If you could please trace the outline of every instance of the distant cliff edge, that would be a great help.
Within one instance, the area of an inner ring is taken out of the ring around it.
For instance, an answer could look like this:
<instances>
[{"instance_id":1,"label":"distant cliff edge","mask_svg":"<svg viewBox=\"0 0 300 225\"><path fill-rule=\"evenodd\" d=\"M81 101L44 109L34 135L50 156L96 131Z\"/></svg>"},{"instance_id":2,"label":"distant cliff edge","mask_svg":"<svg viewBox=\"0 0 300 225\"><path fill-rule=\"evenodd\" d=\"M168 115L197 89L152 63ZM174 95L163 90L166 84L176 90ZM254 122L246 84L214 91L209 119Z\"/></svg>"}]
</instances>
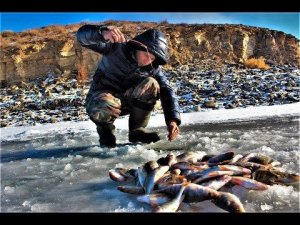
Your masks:
<instances>
[{"instance_id":1,"label":"distant cliff edge","mask_svg":"<svg viewBox=\"0 0 300 225\"><path fill-rule=\"evenodd\" d=\"M246 60L252 57L264 57L268 63L277 64L287 64L299 67L300 55L299 40L294 36L278 31L262 28L239 25L199 24L195 25L187 24L170 24L166 22L157 23L147 22L107 21L103 24L110 25L114 25L120 28L127 38L131 38L149 28L157 28L167 35L169 42L169 48L170 58L168 66L175 66L191 62L196 59L212 59L224 63L242 63ZM85 73L90 77L93 73L96 66L101 57L101 55L80 46L75 37L76 30L85 23L63 26L49 26L17 33L9 31L1 32L0 70L0 79L1 83L12 83L22 81L27 81L38 77L42 77L49 73L61 74L70 73Z\"/></svg>"}]
</instances>

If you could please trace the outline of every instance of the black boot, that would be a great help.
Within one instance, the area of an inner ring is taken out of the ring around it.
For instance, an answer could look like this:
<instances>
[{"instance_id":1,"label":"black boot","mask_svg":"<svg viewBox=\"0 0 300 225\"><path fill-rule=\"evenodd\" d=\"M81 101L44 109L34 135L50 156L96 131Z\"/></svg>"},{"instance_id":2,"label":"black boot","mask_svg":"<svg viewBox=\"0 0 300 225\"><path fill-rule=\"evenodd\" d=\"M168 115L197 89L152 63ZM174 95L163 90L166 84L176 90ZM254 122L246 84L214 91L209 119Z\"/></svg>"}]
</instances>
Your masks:
<instances>
[{"instance_id":1,"label":"black boot","mask_svg":"<svg viewBox=\"0 0 300 225\"><path fill-rule=\"evenodd\" d=\"M148 125L151 113L152 110L148 111L135 107L131 107L129 121L129 141L132 142L140 142L147 143L156 142L160 140L159 136L156 132L152 132L144 128Z\"/></svg>"},{"instance_id":2,"label":"black boot","mask_svg":"<svg viewBox=\"0 0 300 225\"><path fill-rule=\"evenodd\" d=\"M115 128L115 127L113 124L109 123L105 123L97 125L97 131L100 137L99 141L101 146L104 147L115 147L116 145L116 138L114 134Z\"/></svg>"}]
</instances>

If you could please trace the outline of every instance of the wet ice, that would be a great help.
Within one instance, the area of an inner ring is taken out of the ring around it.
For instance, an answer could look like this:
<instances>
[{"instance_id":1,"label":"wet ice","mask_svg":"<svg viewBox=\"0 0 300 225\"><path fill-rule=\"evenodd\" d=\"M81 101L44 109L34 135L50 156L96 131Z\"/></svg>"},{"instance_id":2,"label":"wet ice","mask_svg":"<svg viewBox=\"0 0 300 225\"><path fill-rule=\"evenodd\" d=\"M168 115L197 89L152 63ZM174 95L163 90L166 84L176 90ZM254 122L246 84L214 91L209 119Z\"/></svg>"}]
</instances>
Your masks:
<instances>
[{"instance_id":1,"label":"wet ice","mask_svg":"<svg viewBox=\"0 0 300 225\"><path fill-rule=\"evenodd\" d=\"M231 111L215 111L209 114L204 113L183 115L183 124L181 128L181 133L177 140L170 142L166 139L167 133L162 115L150 119L150 127L158 131L163 139L159 142L145 145L128 143L127 119L116 121L117 128L116 133L118 146L112 149L100 148L98 144L98 138L94 124L87 122L69 122L31 127L21 127L15 130L8 128L1 128L1 211L7 212L45 212L147 212L151 211L151 207L136 200L136 196L123 193L117 190L117 184L109 178L108 171L115 167L135 168L148 161L157 159L165 156L171 151L176 155L186 151L200 151L204 154L217 154L228 151L233 151L237 154L245 154L251 152L261 152L281 162L281 167L286 171L299 174L299 115L296 110L293 115L280 117L280 111L277 106L271 109L273 116L266 117L259 109L245 113L237 113L236 109ZM295 187L274 185L266 191L249 191L239 187L235 187L230 191L239 196L247 212L277 212L281 211L292 212L299 212L299 191ZM226 212L206 201L201 203L184 204L178 209L183 212ZM281 111L288 112L293 112L293 107ZM251 115L255 115L256 120L251 120ZM249 120L241 120L245 116Z\"/></svg>"}]
</instances>

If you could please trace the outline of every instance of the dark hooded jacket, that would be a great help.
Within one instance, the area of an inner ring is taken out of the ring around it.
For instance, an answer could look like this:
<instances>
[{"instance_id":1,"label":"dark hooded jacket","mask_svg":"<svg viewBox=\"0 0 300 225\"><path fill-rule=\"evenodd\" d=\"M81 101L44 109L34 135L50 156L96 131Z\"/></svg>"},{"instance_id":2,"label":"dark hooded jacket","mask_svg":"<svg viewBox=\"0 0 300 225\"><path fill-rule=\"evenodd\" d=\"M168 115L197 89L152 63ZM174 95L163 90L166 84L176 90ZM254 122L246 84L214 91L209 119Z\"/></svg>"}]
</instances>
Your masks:
<instances>
[{"instance_id":1,"label":"dark hooded jacket","mask_svg":"<svg viewBox=\"0 0 300 225\"><path fill-rule=\"evenodd\" d=\"M169 124L170 120L175 120L179 126L181 122L178 100L173 90L159 65L163 65L167 63L168 57L168 50L167 41L163 33L154 29L150 29L139 35L133 39L147 46L149 52L156 56L152 66L139 67L135 58L135 50L147 50L142 46L135 42L129 41L122 43L111 43L104 40L102 34L103 31L109 29L103 25L83 25L77 32L77 39L81 45L97 52L103 55L102 59L97 68L93 77L93 81L91 85L96 89L110 90L116 93L123 93L131 87L138 84L143 79L146 77L151 76L157 80L160 86L160 98L165 117L166 124Z\"/></svg>"}]
</instances>

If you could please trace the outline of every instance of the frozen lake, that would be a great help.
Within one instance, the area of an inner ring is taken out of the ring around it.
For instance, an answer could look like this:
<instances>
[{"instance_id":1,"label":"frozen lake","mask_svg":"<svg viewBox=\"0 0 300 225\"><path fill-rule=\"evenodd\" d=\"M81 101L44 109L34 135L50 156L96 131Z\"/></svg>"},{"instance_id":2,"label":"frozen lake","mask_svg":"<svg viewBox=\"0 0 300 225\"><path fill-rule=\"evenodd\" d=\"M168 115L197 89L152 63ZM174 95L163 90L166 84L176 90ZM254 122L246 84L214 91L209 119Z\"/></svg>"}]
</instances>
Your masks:
<instances>
[{"instance_id":1,"label":"frozen lake","mask_svg":"<svg viewBox=\"0 0 300 225\"><path fill-rule=\"evenodd\" d=\"M98 138L95 127L72 129L65 129L62 133L54 129L43 130L44 126L37 127L35 131L27 133L20 128L20 133L12 136L5 135L8 129L2 129L1 158L1 212L8 212L145 212L151 211L151 207L136 200L137 196L120 192L116 188L119 184L111 180L108 176L108 170L116 167L135 168L150 160L155 160L166 155L171 151L177 154L190 150L195 151L203 151L209 154L216 154L232 150L238 153L260 152L268 155L281 162L284 169L290 172L299 173L299 116L286 116L247 121L198 124L181 126L181 134L177 140L170 142L166 139L167 132L165 127L152 127L159 132L163 140L153 144L143 145L134 145L128 144L128 129L117 129L116 133L118 146L112 149L98 147ZM299 212L299 190L291 186L272 185L267 191L249 191L239 187L232 188L231 192L237 195L248 212ZM178 209L182 212L226 212L208 201L198 203L188 204L183 203Z\"/></svg>"}]
</instances>

